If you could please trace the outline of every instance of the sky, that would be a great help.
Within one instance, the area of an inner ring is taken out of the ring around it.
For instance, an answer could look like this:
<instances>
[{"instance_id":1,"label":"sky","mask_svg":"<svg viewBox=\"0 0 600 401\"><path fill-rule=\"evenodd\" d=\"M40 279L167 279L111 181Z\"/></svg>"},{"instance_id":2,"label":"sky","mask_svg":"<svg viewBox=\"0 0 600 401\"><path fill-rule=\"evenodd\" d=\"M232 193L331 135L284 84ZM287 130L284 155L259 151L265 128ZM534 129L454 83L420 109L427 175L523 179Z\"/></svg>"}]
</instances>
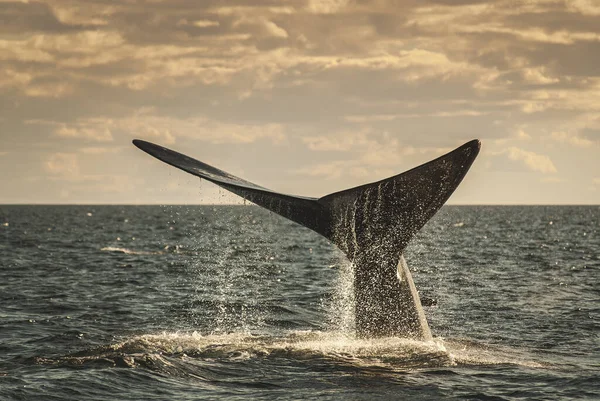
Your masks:
<instances>
[{"instance_id":1,"label":"sky","mask_svg":"<svg viewBox=\"0 0 600 401\"><path fill-rule=\"evenodd\" d=\"M140 138L172 148L260 185L285 193L315 197L392 176L439 156L472 139L481 139L482 151L449 204L600 204L600 3L596 0L488 0L314 0L280 1L172 0L124 1L102 0L0 1L0 203L125 203L129 204L212 203L240 201L212 185L155 160L132 146L131 139Z\"/></svg>"}]
</instances>

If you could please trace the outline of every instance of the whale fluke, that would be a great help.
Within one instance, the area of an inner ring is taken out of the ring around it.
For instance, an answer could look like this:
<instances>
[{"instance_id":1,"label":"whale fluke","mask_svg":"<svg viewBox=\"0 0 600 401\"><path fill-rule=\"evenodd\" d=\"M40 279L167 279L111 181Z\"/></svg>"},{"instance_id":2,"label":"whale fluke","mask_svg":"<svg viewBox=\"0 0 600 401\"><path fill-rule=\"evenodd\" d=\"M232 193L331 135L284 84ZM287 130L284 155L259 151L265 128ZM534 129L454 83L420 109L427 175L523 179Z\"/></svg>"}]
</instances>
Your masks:
<instances>
[{"instance_id":1,"label":"whale fluke","mask_svg":"<svg viewBox=\"0 0 600 401\"><path fill-rule=\"evenodd\" d=\"M479 152L481 142L473 140L438 158L408 171L383 180L334 193L318 198L305 197L282 194L257 185L177 152L142 140L133 140L135 146L166 163L214 183L250 201L311 229L332 241L348 258L354 265L355 316L357 336L364 337L397 336L428 340L431 335L409 270L402 255L409 241L442 206L461 182Z\"/></svg>"}]
</instances>

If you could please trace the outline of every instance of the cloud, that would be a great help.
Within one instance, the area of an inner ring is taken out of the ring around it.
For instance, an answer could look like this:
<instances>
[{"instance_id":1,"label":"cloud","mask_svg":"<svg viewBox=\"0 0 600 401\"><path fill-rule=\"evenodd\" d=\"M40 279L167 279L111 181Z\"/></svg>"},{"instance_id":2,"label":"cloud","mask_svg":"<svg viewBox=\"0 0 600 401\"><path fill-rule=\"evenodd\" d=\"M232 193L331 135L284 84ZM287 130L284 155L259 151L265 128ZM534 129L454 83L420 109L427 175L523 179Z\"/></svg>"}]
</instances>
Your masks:
<instances>
[{"instance_id":1,"label":"cloud","mask_svg":"<svg viewBox=\"0 0 600 401\"><path fill-rule=\"evenodd\" d=\"M117 148L97 147L84 147L79 149L79 153L80 152L86 155L97 155L112 154L120 152L123 148Z\"/></svg>"},{"instance_id":2,"label":"cloud","mask_svg":"<svg viewBox=\"0 0 600 401\"><path fill-rule=\"evenodd\" d=\"M85 120L75 124L69 124L71 125L64 124L60 126L55 130L55 134L60 137L69 138L80 138L87 139L98 142L110 142L114 140L113 136L109 128L98 126L98 122L95 120Z\"/></svg>"},{"instance_id":3,"label":"cloud","mask_svg":"<svg viewBox=\"0 0 600 401\"><path fill-rule=\"evenodd\" d=\"M587 148L595 145L596 143L592 140L565 132L553 132L550 137L556 142L569 144L576 147Z\"/></svg>"},{"instance_id":4,"label":"cloud","mask_svg":"<svg viewBox=\"0 0 600 401\"><path fill-rule=\"evenodd\" d=\"M313 177L322 177L326 179L339 179L344 173L348 171L348 161L331 161L333 162L322 163L311 166L298 169L295 172L298 174L305 175Z\"/></svg>"},{"instance_id":5,"label":"cloud","mask_svg":"<svg viewBox=\"0 0 600 401\"><path fill-rule=\"evenodd\" d=\"M52 98L52 97L57 98L63 97L73 92L74 88L72 85L66 82L44 82L37 79L29 82L24 89L24 94L31 97Z\"/></svg>"},{"instance_id":6,"label":"cloud","mask_svg":"<svg viewBox=\"0 0 600 401\"><path fill-rule=\"evenodd\" d=\"M180 118L155 114L153 109L141 108L129 115L117 118L102 117L86 118L81 118L71 123L65 123L49 120L28 120L27 124L54 126L53 134L58 137L68 139L77 139L98 142L113 142L116 136L130 138L142 138L158 142L164 145L171 145L175 143L177 138L188 138L208 142L212 144L247 144L262 140L267 140L274 144L281 144L286 137L282 124L261 124L250 123L242 124L227 123L201 116L197 117ZM117 150L110 148L87 147L80 150L85 153L95 154Z\"/></svg>"},{"instance_id":7,"label":"cloud","mask_svg":"<svg viewBox=\"0 0 600 401\"><path fill-rule=\"evenodd\" d=\"M44 164L44 167L46 171L53 175L65 178L73 178L79 176L80 171L78 158L76 154L68 153L55 153L50 155Z\"/></svg>"},{"instance_id":8,"label":"cloud","mask_svg":"<svg viewBox=\"0 0 600 401\"><path fill-rule=\"evenodd\" d=\"M203 117L177 118L152 114L151 110L141 110L137 112L132 116L113 121L113 124L131 136L159 140L166 145L174 143L176 137L184 137L208 142L213 144L244 143L250 143L260 140L269 140L273 143L281 143L285 137L283 127L278 124L236 124L223 122Z\"/></svg>"},{"instance_id":9,"label":"cloud","mask_svg":"<svg viewBox=\"0 0 600 401\"><path fill-rule=\"evenodd\" d=\"M575 11L585 15L589 15L596 16L600 15L600 6L593 0L574 0L567 3L568 7Z\"/></svg>"},{"instance_id":10,"label":"cloud","mask_svg":"<svg viewBox=\"0 0 600 401\"><path fill-rule=\"evenodd\" d=\"M264 27L265 30L268 35L278 38L288 38L288 33L282 28L273 22L269 20L265 19L261 19L261 22Z\"/></svg>"},{"instance_id":11,"label":"cloud","mask_svg":"<svg viewBox=\"0 0 600 401\"><path fill-rule=\"evenodd\" d=\"M364 129L359 131L339 131L327 135L302 137L302 141L312 152L336 152L342 160L334 160L308 167L304 167L296 170L297 174L322 177L326 179L339 179L343 177L349 177L363 180L370 179L378 179L398 173L405 167L414 160L418 161L420 155L439 155L450 150L445 148L417 147L402 143L397 137L385 132L378 132Z\"/></svg>"},{"instance_id":12,"label":"cloud","mask_svg":"<svg viewBox=\"0 0 600 401\"><path fill-rule=\"evenodd\" d=\"M52 8L47 4L43 2L33 1L3 1L1 6L0 15L0 34L18 34L24 31L37 31L57 33L73 31L85 29L85 26L78 24L72 24L64 23L57 18Z\"/></svg>"},{"instance_id":13,"label":"cloud","mask_svg":"<svg viewBox=\"0 0 600 401\"><path fill-rule=\"evenodd\" d=\"M302 136L301 141L307 145L310 150L315 151L348 151L357 147L365 146L369 143L369 139L367 138L368 132L366 131L359 132L347 131L339 131L332 135L310 136Z\"/></svg>"},{"instance_id":14,"label":"cloud","mask_svg":"<svg viewBox=\"0 0 600 401\"><path fill-rule=\"evenodd\" d=\"M515 147L509 147L509 148L500 153L505 154L511 160L523 162L530 170L540 172L545 174L552 173L556 173L557 169L549 157L545 155L538 154L534 152L528 151Z\"/></svg>"},{"instance_id":15,"label":"cloud","mask_svg":"<svg viewBox=\"0 0 600 401\"><path fill-rule=\"evenodd\" d=\"M199 19L201 20L196 20L192 22L193 26L201 28L216 27L220 26L220 25L219 21L210 20L206 19ZM184 18L183 23L183 24L187 23L187 22Z\"/></svg>"},{"instance_id":16,"label":"cloud","mask_svg":"<svg viewBox=\"0 0 600 401\"><path fill-rule=\"evenodd\" d=\"M591 124L583 127L578 130L578 135L584 138L584 139L588 139L594 141L600 141L600 114L597 114L591 118L593 120Z\"/></svg>"},{"instance_id":17,"label":"cloud","mask_svg":"<svg viewBox=\"0 0 600 401\"><path fill-rule=\"evenodd\" d=\"M295 174L303 175L311 177L319 177L328 180L339 180L343 178L350 178L357 179L364 182L369 180L378 179L390 176L398 172L389 168L374 168L357 161L351 160L337 160L332 162L321 163L308 167L301 168L294 171Z\"/></svg>"},{"instance_id":18,"label":"cloud","mask_svg":"<svg viewBox=\"0 0 600 401\"><path fill-rule=\"evenodd\" d=\"M427 113L428 112L414 113L382 114L380 115L375 114L367 115L353 115L345 116L345 118L348 122L359 123L366 123L380 121L392 121L400 119L406 119L410 118L414 119L431 117L436 118L469 117L483 116L488 113L475 110L453 110L451 111L442 111Z\"/></svg>"},{"instance_id":19,"label":"cloud","mask_svg":"<svg viewBox=\"0 0 600 401\"><path fill-rule=\"evenodd\" d=\"M84 156L74 153L54 153L48 156L43 165L45 171L51 175L49 177L51 181L60 182L60 191L65 195L61 198L68 198L72 192L98 191L103 194L108 193L126 193L136 181L130 177L122 174L107 174L89 173L90 166L84 167L86 157L95 156L101 156L102 162L106 162L105 152L88 151L90 148L83 148L81 152ZM70 190L66 187L70 185Z\"/></svg>"},{"instance_id":20,"label":"cloud","mask_svg":"<svg viewBox=\"0 0 600 401\"><path fill-rule=\"evenodd\" d=\"M503 145L507 143L514 142L528 142L532 140L532 136L526 132L522 129L518 129L515 133L507 137L503 138L499 138L493 141L497 145Z\"/></svg>"},{"instance_id":21,"label":"cloud","mask_svg":"<svg viewBox=\"0 0 600 401\"><path fill-rule=\"evenodd\" d=\"M308 10L311 12L321 14L332 14L340 11L345 8L348 4L350 0L310 0L308 3Z\"/></svg>"}]
</instances>

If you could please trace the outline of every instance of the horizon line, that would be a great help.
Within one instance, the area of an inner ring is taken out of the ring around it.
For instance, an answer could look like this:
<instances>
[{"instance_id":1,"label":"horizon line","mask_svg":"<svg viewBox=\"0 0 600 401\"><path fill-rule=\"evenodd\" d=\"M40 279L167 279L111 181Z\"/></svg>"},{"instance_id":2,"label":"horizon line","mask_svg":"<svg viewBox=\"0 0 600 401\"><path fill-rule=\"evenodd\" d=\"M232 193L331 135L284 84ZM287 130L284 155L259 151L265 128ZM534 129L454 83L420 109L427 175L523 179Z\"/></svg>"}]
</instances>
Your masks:
<instances>
[{"instance_id":1,"label":"horizon line","mask_svg":"<svg viewBox=\"0 0 600 401\"><path fill-rule=\"evenodd\" d=\"M91 202L69 203L45 203L41 202L37 203L6 203L0 202L0 207L5 206L259 206L249 201L246 203L163 203L96 203ZM600 203L447 203L442 206L600 206Z\"/></svg>"}]
</instances>

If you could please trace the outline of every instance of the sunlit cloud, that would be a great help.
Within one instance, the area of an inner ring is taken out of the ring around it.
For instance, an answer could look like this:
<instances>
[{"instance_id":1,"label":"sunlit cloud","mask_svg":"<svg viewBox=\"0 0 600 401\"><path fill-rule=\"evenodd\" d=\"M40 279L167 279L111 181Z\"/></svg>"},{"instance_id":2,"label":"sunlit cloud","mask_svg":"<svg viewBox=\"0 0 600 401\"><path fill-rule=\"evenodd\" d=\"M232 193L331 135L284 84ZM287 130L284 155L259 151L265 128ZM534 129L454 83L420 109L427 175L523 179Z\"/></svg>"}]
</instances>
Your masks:
<instances>
[{"instance_id":1,"label":"sunlit cloud","mask_svg":"<svg viewBox=\"0 0 600 401\"><path fill-rule=\"evenodd\" d=\"M308 9L310 12L326 14L331 14L337 12L341 10L349 4L349 0L310 0L308 3Z\"/></svg>"},{"instance_id":2,"label":"sunlit cloud","mask_svg":"<svg viewBox=\"0 0 600 401\"><path fill-rule=\"evenodd\" d=\"M401 172L407 158L422 155L438 156L450 150L445 148L417 147L401 143L398 139L386 132L380 133L367 130L360 131L339 131L329 135L303 137L302 140L311 151L320 152L335 152L346 159L332 161L298 169L294 173L316 177L322 177L329 180L338 179L342 177L348 177L365 180L376 180Z\"/></svg>"},{"instance_id":3,"label":"sunlit cloud","mask_svg":"<svg viewBox=\"0 0 600 401\"><path fill-rule=\"evenodd\" d=\"M556 173L557 170L554 164L548 156L525 150L515 147L511 147L502 152L511 160L520 161L531 170L546 174L551 173Z\"/></svg>"},{"instance_id":4,"label":"sunlit cloud","mask_svg":"<svg viewBox=\"0 0 600 401\"><path fill-rule=\"evenodd\" d=\"M589 139L580 137L576 135L570 134L566 132L554 132L550 135L552 139L560 143L568 144L573 146L586 148L593 146L597 143Z\"/></svg>"},{"instance_id":5,"label":"sunlit cloud","mask_svg":"<svg viewBox=\"0 0 600 401\"><path fill-rule=\"evenodd\" d=\"M600 5L593 0L573 0L567 3L568 7L574 11L579 12L585 14L596 16L600 15Z\"/></svg>"},{"instance_id":6,"label":"sunlit cloud","mask_svg":"<svg viewBox=\"0 0 600 401\"><path fill-rule=\"evenodd\" d=\"M53 175L60 176L66 178L70 178L77 177L80 171L79 166L79 162L78 158L76 154L64 153L56 153L49 156L44 165L46 170Z\"/></svg>"},{"instance_id":7,"label":"sunlit cloud","mask_svg":"<svg viewBox=\"0 0 600 401\"><path fill-rule=\"evenodd\" d=\"M213 27L217 27L221 24L218 21L203 19L200 20L192 21L192 25L201 28ZM185 21L184 24L186 23Z\"/></svg>"},{"instance_id":8,"label":"sunlit cloud","mask_svg":"<svg viewBox=\"0 0 600 401\"><path fill-rule=\"evenodd\" d=\"M522 129L518 129L515 133L509 136L503 138L499 138L493 141L497 145L504 145L508 143L523 142L528 142L532 140L532 136L526 132Z\"/></svg>"},{"instance_id":9,"label":"sunlit cloud","mask_svg":"<svg viewBox=\"0 0 600 401\"><path fill-rule=\"evenodd\" d=\"M286 136L282 124L235 124L222 122L204 117L179 118L155 114L153 110L142 108L128 116L116 118L100 117L79 119L72 123L62 123L57 121L37 120L28 120L27 124L52 126L54 135L63 138L82 139L97 142L113 142L116 134L128 138L142 138L159 142L165 145L171 145L175 143L177 138L190 138L215 144L251 143L260 140L267 140L275 144L279 144L283 142ZM84 153L98 153L114 151L113 149L87 147L81 149Z\"/></svg>"},{"instance_id":10,"label":"sunlit cloud","mask_svg":"<svg viewBox=\"0 0 600 401\"><path fill-rule=\"evenodd\" d=\"M86 172L82 165L84 159L77 154L73 153L54 153L48 157L44 164L44 168L49 174L49 180L59 183L61 198L68 197L74 191L100 191L103 193L125 193L140 179L135 179L123 174L99 174ZM90 152L83 151L83 155L99 155L103 152L98 153L94 151ZM71 186L69 190L66 186Z\"/></svg>"},{"instance_id":11,"label":"sunlit cloud","mask_svg":"<svg viewBox=\"0 0 600 401\"><path fill-rule=\"evenodd\" d=\"M79 149L79 153L80 152L86 155L99 155L112 154L120 152L124 149L120 148L119 148L111 147L113 148L103 147L84 147Z\"/></svg>"},{"instance_id":12,"label":"sunlit cloud","mask_svg":"<svg viewBox=\"0 0 600 401\"><path fill-rule=\"evenodd\" d=\"M89 122L82 122L73 126L62 125L55 130L55 134L60 137L71 138L81 138L88 139L99 142L108 142L113 141L113 136L110 130L106 127L95 127L96 123L94 120Z\"/></svg>"},{"instance_id":13,"label":"sunlit cloud","mask_svg":"<svg viewBox=\"0 0 600 401\"><path fill-rule=\"evenodd\" d=\"M301 138L302 142L312 151L334 151L339 152L348 151L357 147L367 146L370 141L368 138L368 132L364 131L360 132L346 131L339 131L331 135L309 136L305 136Z\"/></svg>"}]
</instances>

